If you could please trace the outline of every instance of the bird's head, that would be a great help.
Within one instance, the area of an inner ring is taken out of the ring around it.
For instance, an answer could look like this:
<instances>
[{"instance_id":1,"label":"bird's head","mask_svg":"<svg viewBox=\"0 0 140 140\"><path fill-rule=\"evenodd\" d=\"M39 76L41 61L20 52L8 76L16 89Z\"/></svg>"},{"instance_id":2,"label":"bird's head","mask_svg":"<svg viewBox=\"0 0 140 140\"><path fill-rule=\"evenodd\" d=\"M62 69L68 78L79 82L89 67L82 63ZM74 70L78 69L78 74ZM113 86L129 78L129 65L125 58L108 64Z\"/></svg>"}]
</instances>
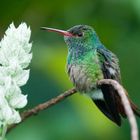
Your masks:
<instances>
[{"instance_id":1,"label":"bird's head","mask_svg":"<svg viewBox=\"0 0 140 140\"><path fill-rule=\"evenodd\" d=\"M96 44L100 42L99 41L97 34L96 36L96 33L92 27L85 25L77 25L71 28L66 31L57 29L51 28L42 27L41 29L47 30L52 32L56 32L64 36L64 39L66 43L68 46L68 48L82 49L83 48L88 49L96 47Z\"/></svg>"}]
</instances>

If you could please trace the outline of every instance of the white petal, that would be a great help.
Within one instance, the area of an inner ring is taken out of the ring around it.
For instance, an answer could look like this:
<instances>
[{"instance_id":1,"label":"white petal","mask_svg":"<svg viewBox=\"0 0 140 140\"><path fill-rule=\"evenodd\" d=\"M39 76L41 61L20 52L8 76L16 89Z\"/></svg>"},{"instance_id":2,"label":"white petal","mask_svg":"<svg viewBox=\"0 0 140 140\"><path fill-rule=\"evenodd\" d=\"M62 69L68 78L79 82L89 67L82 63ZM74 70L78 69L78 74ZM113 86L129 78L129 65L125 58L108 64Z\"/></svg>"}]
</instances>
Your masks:
<instances>
[{"instance_id":1,"label":"white petal","mask_svg":"<svg viewBox=\"0 0 140 140\"><path fill-rule=\"evenodd\" d=\"M21 94L21 90L14 81L11 81L11 84L9 81L9 85L5 87L6 92L5 95L8 101L12 100L10 99L13 98L13 95L15 98L16 95Z\"/></svg>"},{"instance_id":2,"label":"white petal","mask_svg":"<svg viewBox=\"0 0 140 140\"><path fill-rule=\"evenodd\" d=\"M14 97L13 95L10 99L9 104L14 108L23 108L27 103L27 95L19 94L16 95L16 93Z\"/></svg>"},{"instance_id":3,"label":"white petal","mask_svg":"<svg viewBox=\"0 0 140 140\"><path fill-rule=\"evenodd\" d=\"M20 73L16 75L18 76L15 76L15 80L18 86L22 86L26 84L26 83L29 78L29 74L30 70L24 70Z\"/></svg>"},{"instance_id":4,"label":"white petal","mask_svg":"<svg viewBox=\"0 0 140 140\"><path fill-rule=\"evenodd\" d=\"M5 122L10 125L11 124L15 123L19 123L21 120L21 118L19 112L14 109L12 109L12 114L10 118Z\"/></svg>"},{"instance_id":5,"label":"white petal","mask_svg":"<svg viewBox=\"0 0 140 140\"><path fill-rule=\"evenodd\" d=\"M32 54L29 54L25 56L20 62L20 64L22 68L26 68L29 64L30 63L32 58Z\"/></svg>"},{"instance_id":6,"label":"white petal","mask_svg":"<svg viewBox=\"0 0 140 140\"><path fill-rule=\"evenodd\" d=\"M11 118L12 114L12 109L7 105L9 104L6 105L2 107L1 106L0 113L0 119L6 121L6 122Z\"/></svg>"}]
</instances>

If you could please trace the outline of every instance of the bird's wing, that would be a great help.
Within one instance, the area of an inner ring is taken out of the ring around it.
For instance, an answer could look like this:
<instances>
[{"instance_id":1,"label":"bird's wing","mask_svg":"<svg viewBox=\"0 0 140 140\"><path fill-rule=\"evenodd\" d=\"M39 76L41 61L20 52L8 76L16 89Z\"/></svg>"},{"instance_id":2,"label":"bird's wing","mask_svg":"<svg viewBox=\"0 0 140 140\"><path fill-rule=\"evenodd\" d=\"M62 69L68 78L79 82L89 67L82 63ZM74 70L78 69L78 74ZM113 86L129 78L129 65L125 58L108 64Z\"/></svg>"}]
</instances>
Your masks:
<instances>
[{"instance_id":1,"label":"bird's wing","mask_svg":"<svg viewBox=\"0 0 140 140\"><path fill-rule=\"evenodd\" d=\"M98 107L107 117L113 121L118 125L120 126L121 124L121 118L119 114L119 113L125 111L120 109L122 109L121 106L119 111L119 109L117 100L116 96L117 94L113 87L110 85L103 85L99 88L101 89L103 94L104 100L93 100ZM120 71L118 63L118 60L116 56L111 52L104 47L102 45L101 47L97 49L97 54L99 58L101 68L105 79L113 79L119 82L121 81L120 75Z\"/></svg>"},{"instance_id":2,"label":"bird's wing","mask_svg":"<svg viewBox=\"0 0 140 140\"><path fill-rule=\"evenodd\" d=\"M104 100L97 100L93 99L93 100L98 107L107 117L113 121L118 125L120 126L121 124L121 119L120 115L125 118L127 117L123 106L121 100L121 99L116 90L110 85L102 85L100 88L103 94ZM104 79L112 79L118 81L120 84L121 82L121 78L120 74L119 63L118 59L115 54L108 50L103 46L102 46L97 49L97 54L99 58L99 62L102 70L103 76L104 74ZM140 109L132 102L128 96L128 94L126 90L125 90L132 109L136 115L140 117Z\"/></svg>"},{"instance_id":3,"label":"bird's wing","mask_svg":"<svg viewBox=\"0 0 140 140\"><path fill-rule=\"evenodd\" d=\"M119 82L120 84L121 82L121 78L119 65L119 61L116 55L114 54L110 51L105 48L106 47L100 46L102 47L97 48L97 53L99 58L102 71L105 79L113 79Z\"/></svg>"}]
</instances>

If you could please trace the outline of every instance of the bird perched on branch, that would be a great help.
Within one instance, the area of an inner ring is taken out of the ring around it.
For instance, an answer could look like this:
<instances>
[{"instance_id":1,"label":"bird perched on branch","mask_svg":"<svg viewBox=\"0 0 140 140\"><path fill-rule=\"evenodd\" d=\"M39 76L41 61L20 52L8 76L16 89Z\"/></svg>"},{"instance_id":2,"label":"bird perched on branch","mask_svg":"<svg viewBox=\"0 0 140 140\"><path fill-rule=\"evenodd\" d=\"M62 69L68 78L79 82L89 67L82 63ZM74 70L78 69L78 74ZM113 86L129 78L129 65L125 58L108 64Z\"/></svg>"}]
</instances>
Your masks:
<instances>
[{"instance_id":1,"label":"bird perched on branch","mask_svg":"<svg viewBox=\"0 0 140 140\"><path fill-rule=\"evenodd\" d=\"M121 116L125 118L126 118L126 114L120 98L116 90L110 85L105 85L97 86L97 82L102 79L111 79L115 80L121 84L121 77L120 73L119 62L117 56L114 54L103 45L99 39L95 31L92 27L85 25L78 25L73 27L66 31L50 28L42 27L42 29L54 32L56 32L64 36L64 39L68 47L67 67L67 71L70 78L77 90L82 93L89 95L93 101L97 106L107 117L118 125L120 126L121 124ZM128 96L127 96L129 100L131 107L133 111L136 115L140 116L140 111L134 103L130 100Z\"/></svg>"}]
</instances>

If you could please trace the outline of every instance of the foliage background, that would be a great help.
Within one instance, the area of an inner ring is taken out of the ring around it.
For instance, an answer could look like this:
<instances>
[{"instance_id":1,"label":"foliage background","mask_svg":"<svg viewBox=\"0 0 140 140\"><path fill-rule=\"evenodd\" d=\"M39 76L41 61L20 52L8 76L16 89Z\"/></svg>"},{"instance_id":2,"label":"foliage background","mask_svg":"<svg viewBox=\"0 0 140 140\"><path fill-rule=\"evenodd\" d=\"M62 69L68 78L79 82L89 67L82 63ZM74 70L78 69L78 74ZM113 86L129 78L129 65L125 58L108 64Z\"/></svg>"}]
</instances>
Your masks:
<instances>
[{"instance_id":1,"label":"foliage background","mask_svg":"<svg viewBox=\"0 0 140 140\"><path fill-rule=\"evenodd\" d=\"M34 106L49 99L70 88L72 85L65 71L65 65L67 53L67 49L62 37L57 34L45 32L40 30L40 26L56 27L54 28L67 29L78 24L87 24L93 26L97 32L102 42L111 50L117 54L120 60L120 64L123 84L128 91L130 96L137 105L140 106L139 82L140 78L139 74L140 70L140 46L139 48L140 40L140 0L76 0L66 0L68 1L60 0L39 0L41 1L33 0L6 0L4 1L0 0L0 37L2 38L4 33L8 26L13 21L17 26L22 22L26 22L32 28L33 54L33 58L31 66L31 72L30 79L27 85L23 87L24 93L28 94L29 103L26 109ZM77 94L73 96L47 110L42 112L36 116L29 119L8 134L8 140L83 140L100 140L107 139L118 140L130 139L130 132L129 125L127 120L123 120L123 124L122 127L118 127L110 121L99 111L88 97ZM140 119L137 118L139 127L140 127Z\"/></svg>"}]
</instances>

